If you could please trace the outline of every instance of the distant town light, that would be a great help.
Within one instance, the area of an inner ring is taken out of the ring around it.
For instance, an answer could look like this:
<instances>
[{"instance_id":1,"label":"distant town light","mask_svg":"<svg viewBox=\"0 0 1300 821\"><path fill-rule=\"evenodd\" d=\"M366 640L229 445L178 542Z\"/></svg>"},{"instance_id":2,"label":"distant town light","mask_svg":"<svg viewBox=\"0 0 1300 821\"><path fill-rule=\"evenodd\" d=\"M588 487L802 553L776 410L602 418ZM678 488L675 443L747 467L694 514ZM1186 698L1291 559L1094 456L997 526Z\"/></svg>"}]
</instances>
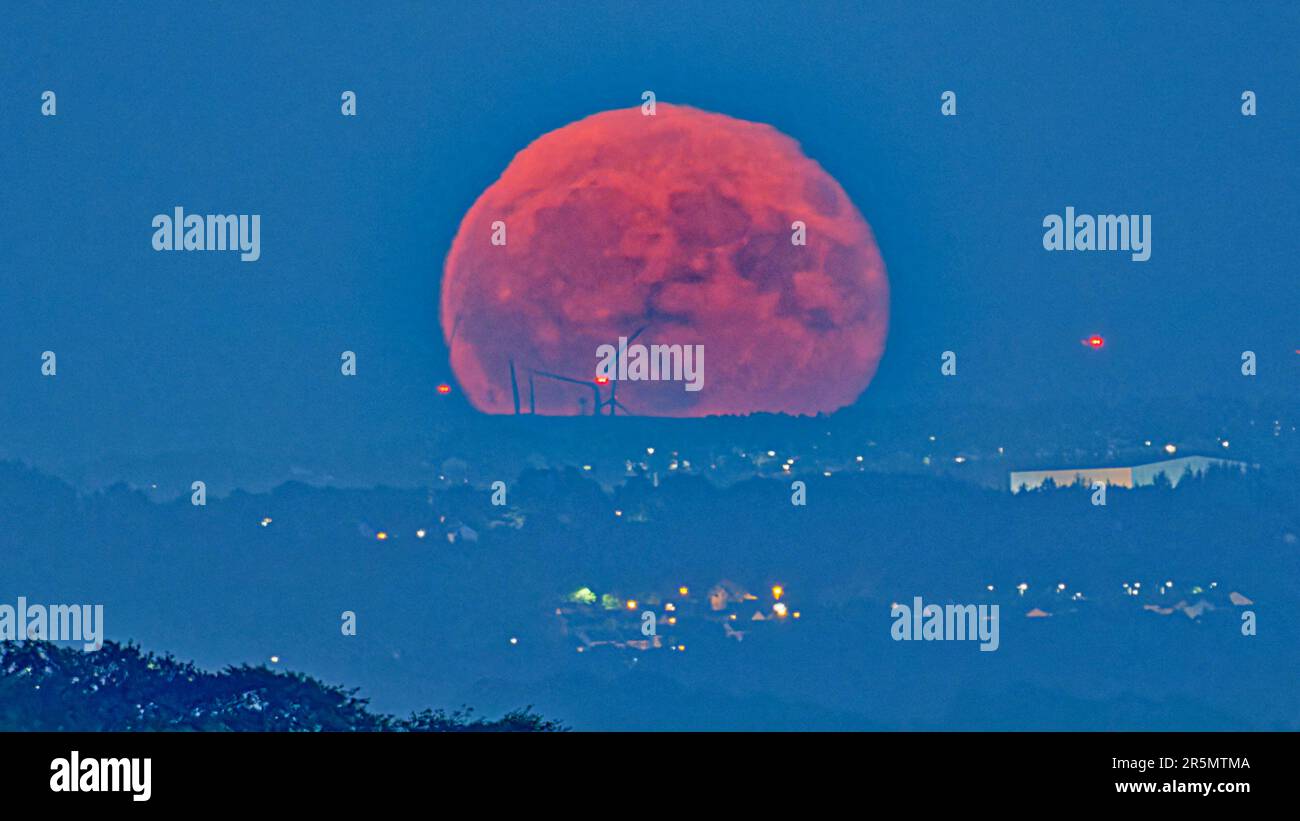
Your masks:
<instances>
[{"instance_id":1,"label":"distant town light","mask_svg":"<svg viewBox=\"0 0 1300 821\"><path fill-rule=\"evenodd\" d=\"M508 642L512 645L517 645L518 641L517 637L511 637Z\"/></svg>"},{"instance_id":2,"label":"distant town light","mask_svg":"<svg viewBox=\"0 0 1300 821\"><path fill-rule=\"evenodd\" d=\"M798 619L802 616L801 615L800 611L795 611L791 614L793 618Z\"/></svg>"},{"instance_id":3,"label":"distant town light","mask_svg":"<svg viewBox=\"0 0 1300 821\"><path fill-rule=\"evenodd\" d=\"M770 451L767 451L767 456L771 457L775 457L776 456L776 452L772 450L768 450Z\"/></svg>"},{"instance_id":4,"label":"distant town light","mask_svg":"<svg viewBox=\"0 0 1300 821\"><path fill-rule=\"evenodd\" d=\"M613 514L617 517L621 517L623 512L620 510L616 509Z\"/></svg>"},{"instance_id":5,"label":"distant town light","mask_svg":"<svg viewBox=\"0 0 1300 821\"><path fill-rule=\"evenodd\" d=\"M1221 446L1226 449L1227 448L1229 448L1229 442L1228 440L1224 440L1221 442Z\"/></svg>"},{"instance_id":6,"label":"distant town light","mask_svg":"<svg viewBox=\"0 0 1300 821\"><path fill-rule=\"evenodd\" d=\"M687 586L682 586L678 588L679 595L684 596L688 595L689 591Z\"/></svg>"},{"instance_id":7,"label":"distant town light","mask_svg":"<svg viewBox=\"0 0 1300 821\"><path fill-rule=\"evenodd\" d=\"M269 660L273 663L278 663L280 659L278 655L272 655Z\"/></svg>"},{"instance_id":8,"label":"distant town light","mask_svg":"<svg viewBox=\"0 0 1300 821\"><path fill-rule=\"evenodd\" d=\"M417 538L423 539L426 535L426 530L422 529L418 529L416 532Z\"/></svg>"},{"instance_id":9,"label":"distant town light","mask_svg":"<svg viewBox=\"0 0 1300 821\"><path fill-rule=\"evenodd\" d=\"M775 600L780 600L784 594L784 590L782 586L777 585L772 587L772 594Z\"/></svg>"},{"instance_id":10,"label":"distant town light","mask_svg":"<svg viewBox=\"0 0 1300 821\"><path fill-rule=\"evenodd\" d=\"M787 608L785 604L781 602L778 602L773 604L773 610L778 617L784 618L787 614Z\"/></svg>"},{"instance_id":11,"label":"distant town light","mask_svg":"<svg viewBox=\"0 0 1300 821\"><path fill-rule=\"evenodd\" d=\"M273 520L269 517L264 517L259 524L263 527L267 527Z\"/></svg>"},{"instance_id":12,"label":"distant town light","mask_svg":"<svg viewBox=\"0 0 1300 821\"><path fill-rule=\"evenodd\" d=\"M648 455L652 455L655 453L655 449L652 447L648 447L647 446L646 451Z\"/></svg>"},{"instance_id":13,"label":"distant town light","mask_svg":"<svg viewBox=\"0 0 1300 821\"><path fill-rule=\"evenodd\" d=\"M382 541L388 539L388 534L384 531L380 531L376 533L376 539Z\"/></svg>"},{"instance_id":14,"label":"distant town light","mask_svg":"<svg viewBox=\"0 0 1300 821\"><path fill-rule=\"evenodd\" d=\"M626 603L626 608L629 610L635 610L637 606L637 602L634 600L628 600Z\"/></svg>"},{"instance_id":15,"label":"distant town light","mask_svg":"<svg viewBox=\"0 0 1300 821\"><path fill-rule=\"evenodd\" d=\"M1164 451L1169 454L1173 454L1177 451L1177 447L1171 443L1164 446Z\"/></svg>"}]
</instances>

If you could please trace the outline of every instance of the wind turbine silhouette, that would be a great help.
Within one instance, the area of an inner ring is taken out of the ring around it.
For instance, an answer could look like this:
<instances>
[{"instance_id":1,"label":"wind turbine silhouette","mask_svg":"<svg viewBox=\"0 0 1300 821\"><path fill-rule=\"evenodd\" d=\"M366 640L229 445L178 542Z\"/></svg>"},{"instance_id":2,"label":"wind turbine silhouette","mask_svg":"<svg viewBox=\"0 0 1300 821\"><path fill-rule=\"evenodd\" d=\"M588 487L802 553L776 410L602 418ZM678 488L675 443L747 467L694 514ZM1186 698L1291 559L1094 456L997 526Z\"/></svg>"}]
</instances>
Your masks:
<instances>
[{"instance_id":1,"label":"wind turbine silhouette","mask_svg":"<svg viewBox=\"0 0 1300 821\"><path fill-rule=\"evenodd\" d=\"M630 415L628 408L616 399L618 364L618 353L616 347L614 363L614 378L610 379L611 385L611 397L607 400L601 400L599 382L582 380L555 373L536 369L529 369L528 383L529 397L529 414L536 415L534 375L589 388L593 391L592 415L599 415L605 407L609 407L609 415L614 416L619 408ZM513 359L508 359L514 411L516 415L520 414L520 400L516 369ZM636 330L627 340L628 345L639 337L650 325L647 324ZM585 397L581 402L585 407Z\"/></svg>"},{"instance_id":2,"label":"wind turbine silhouette","mask_svg":"<svg viewBox=\"0 0 1300 821\"><path fill-rule=\"evenodd\" d=\"M617 346L615 350L614 369L614 377L610 380L611 384L611 395L609 400L605 403L609 408L609 416L615 416L617 408L621 408L630 415L630 411L620 402L616 398L616 392L618 381L619 366L618 355L618 350ZM627 338L628 346L650 326L647 324L636 330L631 336Z\"/></svg>"}]
</instances>

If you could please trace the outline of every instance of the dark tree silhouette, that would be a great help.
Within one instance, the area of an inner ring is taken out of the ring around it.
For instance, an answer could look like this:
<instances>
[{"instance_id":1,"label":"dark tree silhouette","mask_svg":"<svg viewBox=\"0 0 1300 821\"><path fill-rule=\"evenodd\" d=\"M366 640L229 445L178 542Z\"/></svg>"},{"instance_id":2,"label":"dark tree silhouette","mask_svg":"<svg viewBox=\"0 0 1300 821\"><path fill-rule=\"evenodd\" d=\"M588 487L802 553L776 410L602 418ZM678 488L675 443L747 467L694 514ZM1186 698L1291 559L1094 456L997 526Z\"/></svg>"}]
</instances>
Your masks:
<instances>
[{"instance_id":1,"label":"dark tree silhouette","mask_svg":"<svg viewBox=\"0 0 1300 821\"><path fill-rule=\"evenodd\" d=\"M424 711L403 719L369 711L367 699L357 698L354 691L323 683L303 674L276 672L263 667L231 667L214 674L169 656L143 652L138 646L106 642L100 651L86 652L39 641L0 641L0 731L367 731L426 732L561 731L567 728L531 712L531 707L513 711L496 720L473 717L473 709Z\"/></svg>"}]
</instances>

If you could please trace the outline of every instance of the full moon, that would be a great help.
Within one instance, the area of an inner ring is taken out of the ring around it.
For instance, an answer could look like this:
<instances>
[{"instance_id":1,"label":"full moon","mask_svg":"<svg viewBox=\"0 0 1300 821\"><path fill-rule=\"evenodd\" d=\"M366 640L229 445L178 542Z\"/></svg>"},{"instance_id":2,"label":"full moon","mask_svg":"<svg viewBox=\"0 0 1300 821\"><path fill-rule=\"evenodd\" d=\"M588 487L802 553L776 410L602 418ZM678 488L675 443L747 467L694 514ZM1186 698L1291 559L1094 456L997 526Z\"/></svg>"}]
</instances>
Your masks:
<instances>
[{"instance_id":1,"label":"full moon","mask_svg":"<svg viewBox=\"0 0 1300 821\"><path fill-rule=\"evenodd\" d=\"M767 125L661 102L651 116L638 107L595 114L541 136L521 151L465 215L446 260L441 293L441 321L456 379L474 407L487 413L608 414L615 388L619 414L689 417L722 414L830 412L854 402L872 380L884 347L888 323L888 281L871 229L837 182L792 139ZM638 334L631 345L703 346L701 389L688 391L683 380L597 382L598 348Z\"/></svg>"}]
</instances>

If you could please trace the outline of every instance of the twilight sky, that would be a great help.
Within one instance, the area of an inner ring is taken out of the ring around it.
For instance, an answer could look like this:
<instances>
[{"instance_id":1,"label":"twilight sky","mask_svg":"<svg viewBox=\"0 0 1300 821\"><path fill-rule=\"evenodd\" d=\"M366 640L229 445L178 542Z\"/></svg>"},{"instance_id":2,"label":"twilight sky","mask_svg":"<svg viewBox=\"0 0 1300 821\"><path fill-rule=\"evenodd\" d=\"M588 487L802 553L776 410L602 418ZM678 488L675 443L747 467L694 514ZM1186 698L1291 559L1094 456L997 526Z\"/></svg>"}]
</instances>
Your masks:
<instances>
[{"instance_id":1,"label":"twilight sky","mask_svg":"<svg viewBox=\"0 0 1300 821\"><path fill-rule=\"evenodd\" d=\"M439 414L468 412L462 397L438 399L434 387L451 377L437 310L442 265L462 216L522 148L542 134L601 110L637 106L646 88L662 99L775 126L835 178L872 227L890 278L892 327L869 397L882 402L980 401L1017 403L1024 396L1105 394L1118 400L1247 390L1294 396L1300 373L1300 292L1295 269L1300 10L1277 3L1228 9L1207 4L1027 8L963 3L961 9L718 2L669 15L612 3L569 3L541 14L533 4L320 4L308 12L249 5L179 9L155 2L102 15L44 4L5 9L0 96L0 456L61 460L113 451L129 454L411 432ZM153 251L151 219L179 205L195 212L261 214L261 260L243 264L237 254ZM1140 264L1119 253L1046 253L1041 220L1070 206L1082 213L1152 214L1152 259ZM1260 376L1245 388L1237 364L1244 349L1260 354ZM959 378L939 378L941 351L958 352ZM358 377L339 377L340 351L358 352ZM58 353L58 377L39 376L41 351ZM340 117L339 94L356 90L358 117ZM1242 90L1257 92L1259 116L1240 116ZM940 93L958 93L958 117L940 116ZM58 116L40 116L41 91L57 92ZM1086 351L1078 339L1105 333L1105 351Z\"/></svg>"}]
</instances>

